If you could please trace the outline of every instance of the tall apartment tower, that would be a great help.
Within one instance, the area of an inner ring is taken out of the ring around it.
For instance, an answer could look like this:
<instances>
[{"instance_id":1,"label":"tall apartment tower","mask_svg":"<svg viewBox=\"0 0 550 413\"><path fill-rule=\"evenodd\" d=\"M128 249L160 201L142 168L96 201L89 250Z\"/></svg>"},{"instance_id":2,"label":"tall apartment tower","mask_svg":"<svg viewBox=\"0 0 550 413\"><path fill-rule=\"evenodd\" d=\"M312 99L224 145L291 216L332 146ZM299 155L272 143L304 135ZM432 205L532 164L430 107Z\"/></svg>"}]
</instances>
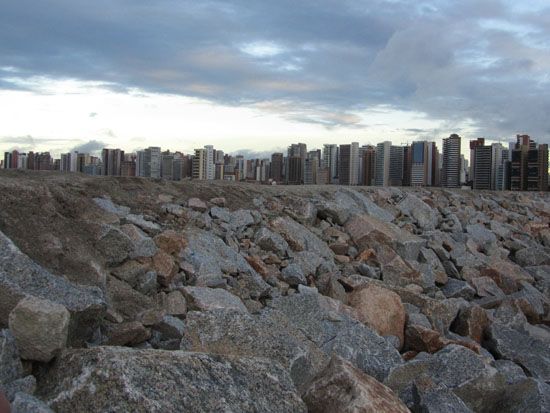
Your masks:
<instances>
[{"instance_id":1,"label":"tall apartment tower","mask_svg":"<svg viewBox=\"0 0 550 413\"><path fill-rule=\"evenodd\" d=\"M377 144L376 151L376 161L375 186L389 186L390 159L391 141L385 141Z\"/></svg>"},{"instance_id":2,"label":"tall apartment tower","mask_svg":"<svg viewBox=\"0 0 550 413\"><path fill-rule=\"evenodd\" d=\"M205 163L205 157L206 157L204 148L195 149L195 153L192 162L192 179L205 180L206 178L206 172L204 167Z\"/></svg>"},{"instance_id":3,"label":"tall apartment tower","mask_svg":"<svg viewBox=\"0 0 550 413\"><path fill-rule=\"evenodd\" d=\"M475 177L475 148L479 146L484 146L485 144L485 139L483 138L478 138L475 140L471 140L469 144L470 148L470 163L469 178L472 182L473 181Z\"/></svg>"},{"instance_id":4,"label":"tall apartment tower","mask_svg":"<svg viewBox=\"0 0 550 413\"><path fill-rule=\"evenodd\" d=\"M461 163L460 157L461 153L461 138L458 134L453 134L448 137L450 138L443 139L443 164L441 174L441 186L449 188L459 188L461 183L460 181Z\"/></svg>"},{"instance_id":5,"label":"tall apartment tower","mask_svg":"<svg viewBox=\"0 0 550 413\"><path fill-rule=\"evenodd\" d=\"M124 159L124 151L117 149L110 149L104 148L102 151L102 165L103 163L102 175L107 176L121 176L121 166Z\"/></svg>"},{"instance_id":6,"label":"tall apartment tower","mask_svg":"<svg viewBox=\"0 0 550 413\"><path fill-rule=\"evenodd\" d=\"M318 151L309 151L305 163L304 184L313 185L319 183L319 171L320 157Z\"/></svg>"},{"instance_id":7,"label":"tall apartment tower","mask_svg":"<svg viewBox=\"0 0 550 413\"><path fill-rule=\"evenodd\" d=\"M307 157L307 148L306 144L299 143L297 144L293 144L288 147L287 154L287 169L285 176L287 183L292 184L304 184L305 168L305 161Z\"/></svg>"},{"instance_id":8,"label":"tall apartment tower","mask_svg":"<svg viewBox=\"0 0 550 413\"><path fill-rule=\"evenodd\" d=\"M352 143L339 146L339 171L338 173L340 185L358 185L359 167L359 145L356 141Z\"/></svg>"},{"instance_id":9,"label":"tall apartment tower","mask_svg":"<svg viewBox=\"0 0 550 413\"><path fill-rule=\"evenodd\" d=\"M527 135L517 135L517 141L511 152L511 161L510 176L511 190L544 191L548 190L548 144L538 144Z\"/></svg>"},{"instance_id":10,"label":"tall apartment tower","mask_svg":"<svg viewBox=\"0 0 550 413\"><path fill-rule=\"evenodd\" d=\"M488 190L493 189L491 184L493 167L493 150L492 146L476 145L474 148L473 169L473 188L480 190Z\"/></svg>"},{"instance_id":11,"label":"tall apartment tower","mask_svg":"<svg viewBox=\"0 0 550 413\"><path fill-rule=\"evenodd\" d=\"M390 148L390 155L389 178L389 186L403 186L403 177L404 155L404 147L400 146L396 146L392 145Z\"/></svg>"},{"instance_id":12,"label":"tall apartment tower","mask_svg":"<svg viewBox=\"0 0 550 413\"><path fill-rule=\"evenodd\" d=\"M324 144L323 147L322 157L323 163L323 167L328 169L329 175L329 179L328 183L334 184L338 183L338 174L339 168L338 164L339 158L338 149L338 145L334 144Z\"/></svg>"},{"instance_id":13,"label":"tall apartment tower","mask_svg":"<svg viewBox=\"0 0 550 413\"><path fill-rule=\"evenodd\" d=\"M210 180L214 180L215 178L215 168L214 149L212 145L206 145L204 146L205 154L205 165L204 165L206 177L205 179ZM222 153L222 159L223 157L223 151Z\"/></svg>"},{"instance_id":14,"label":"tall apartment tower","mask_svg":"<svg viewBox=\"0 0 550 413\"><path fill-rule=\"evenodd\" d=\"M359 160L360 158L359 166L359 180L358 184L370 186L374 185L375 181L376 148L371 145L363 145L359 150Z\"/></svg>"},{"instance_id":15,"label":"tall apartment tower","mask_svg":"<svg viewBox=\"0 0 550 413\"><path fill-rule=\"evenodd\" d=\"M274 153L271 157L271 169L270 176L272 180L278 183L283 183L284 159L283 153Z\"/></svg>"}]
</instances>

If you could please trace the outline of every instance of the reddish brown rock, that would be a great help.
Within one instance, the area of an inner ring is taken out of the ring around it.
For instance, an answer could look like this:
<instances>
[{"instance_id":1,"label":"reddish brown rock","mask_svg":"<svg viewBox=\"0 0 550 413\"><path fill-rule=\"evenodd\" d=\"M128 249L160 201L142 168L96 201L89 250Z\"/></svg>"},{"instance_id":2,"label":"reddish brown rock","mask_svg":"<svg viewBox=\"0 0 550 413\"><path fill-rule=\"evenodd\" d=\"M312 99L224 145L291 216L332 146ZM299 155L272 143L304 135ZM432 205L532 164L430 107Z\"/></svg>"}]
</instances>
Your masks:
<instances>
[{"instance_id":1,"label":"reddish brown rock","mask_svg":"<svg viewBox=\"0 0 550 413\"><path fill-rule=\"evenodd\" d=\"M398 337L402 347L404 339L404 328L406 317L406 313L400 297L395 293L387 289L377 285L371 283L351 293L349 297L349 305L356 309L357 315L359 320L376 331L383 336L392 335Z\"/></svg>"},{"instance_id":2,"label":"reddish brown rock","mask_svg":"<svg viewBox=\"0 0 550 413\"><path fill-rule=\"evenodd\" d=\"M329 247L335 254L340 255L346 255L348 251L349 246L345 243L342 243L337 242L330 244Z\"/></svg>"},{"instance_id":3,"label":"reddish brown rock","mask_svg":"<svg viewBox=\"0 0 550 413\"><path fill-rule=\"evenodd\" d=\"M309 412L314 413L406 413L410 411L390 389L372 377L355 368L351 363L337 356L333 356L328 366L309 386L303 397Z\"/></svg>"},{"instance_id":4,"label":"reddish brown rock","mask_svg":"<svg viewBox=\"0 0 550 413\"><path fill-rule=\"evenodd\" d=\"M511 294L519 290L521 286L520 281L526 281L532 284L534 280L532 276L519 266L509 261L499 260L493 260L489 266L481 270L481 276L486 276L492 279L497 285L497 286L503 290L505 294Z\"/></svg>"},{"instance_id":5,"label":"reddish brown rock","mask_svg":"<svg viewBox=\"0 0 550 413\"><path fill-rule=\"evenodd\" d=\"M350 261L350 257L343 255L335 255L334 258L336 262L343 264L349 263Z\"/></svg>"},{"instance_id":6,"label":"reddish brown rock","mask_svg":"<svg viewBox=\"0 0 550 413\"><path fill-rule=\"evenodd\" d=\"M155 236L154 241L158 248L162 250L168 254L177 254L183 249L187 246L187 241L182 234L172 230L167 230Z\"/></svg>"},{"instance_id":7,"label":"reddish brown rock","mask_svg":"<svg viewBox=\"0 0 550 413\"><path fill-rule=\"evenodd\" d=\"M164 286L168 286L177 272L178 266L175 262L172 256L161 250L154 256L152 264L153 268L157 273L157 279L160 284Z\"/></svg>"},{"instance_id":8,"label":"reddish brown rock","mask_svg":"<svg viewBox=\"0 0 550 413\"><path fill-rule=\"evenodd\" d=\"M150 331L141 323L137 321L132 321L123 323L110 325L105 328L105 333L107 340L105 344L109 345L118 346L135 345L143 342L147 340L151 337Z\"/></svg>"},{"instance_id":9,"label":"reddish brown rock","mask_svg":"<svg viewBox=\"0 0 550 413\"><path fill-rule=\"evenodd\" d=\"M260 257L256 255L252 256L246 256L245 258L246 260L254 270L264 277L266 277L269 273L269 271L267 267Z\"/></svg>"},{"instance_id":10,"label":"reddish brown rock","mask_svg":"<svg viewBox=\"0 0 550 413\"><path fill-rule=\"evenodd\" d=\"M409 325L405 331L405 345L408 351L423 352L434 353L451 344L461 345L477 353L480 351L480 346L476 344L463 340L457 340L449 339L443 336L438 332L420 325Z\"/></svg>"},{"instance_id":11,"label":"reddish brown rock","mask_svg":"<svg viewBox=\"0 0 550 413\"><path fill-rule=\"evenodd\" d=\"M208 208L205 202L197 198L190 198L188 201L188 207L192 209L193 210L200 212L205 212Z\"/></svg>"},{"instance_id":12,"label":"reddish brown rock","mask_svg":"<svg viewBox=\"0 0 550 413\"><path fill-rule=\"evenodd\" d=\"M481 344L485 328L490 324L490 322L486 312L483 308L475 305L460 311L452 326L453 331L461 335L472 339Z\"/></svg>"}]
</instances>

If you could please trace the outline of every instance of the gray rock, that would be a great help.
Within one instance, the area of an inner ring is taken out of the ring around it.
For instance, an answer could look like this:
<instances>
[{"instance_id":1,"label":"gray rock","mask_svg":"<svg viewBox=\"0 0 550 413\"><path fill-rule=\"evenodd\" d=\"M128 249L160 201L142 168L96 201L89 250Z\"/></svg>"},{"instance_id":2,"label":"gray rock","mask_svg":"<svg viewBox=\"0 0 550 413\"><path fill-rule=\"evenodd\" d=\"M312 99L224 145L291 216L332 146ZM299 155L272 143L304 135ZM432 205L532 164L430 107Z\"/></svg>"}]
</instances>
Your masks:
<instances>
[{"instance_id":1,"label":"gray rock","mask_svg":"<svg viewBox=\"0 0 550 413\"><path fill-rule=\"evenodd\" d=\"M35 361L48 362L60 351L66 346L70 319L70 315L67 309L63 305L39 298L30 296L21 300L11 312L9 316L9 326L15 339L22 358Z\"/></svg>"},{"instance_id":2,"label":"gray rock","mask_svg":"<svg viewBox=\"0 0 550 413\"><path fill-rule=\"evenodd\" d=\"M19 391L16 395L11 407L11 413L55 413L45 403L35 397L25 393Z\"/></svg>"},{"instance_id":3,"label":"gray rock","mask_svg":"<svg viewBox=\"0 0 550 413\"><path fill-rule=\"evenodd\" d=\"M0 391L3 391L5 395L9 402L13 402L15 398L17 393L22 392L28 394L34 394L36 390L36 380L34 376L28 374L28 376L21 378L4 385L0 384Z\"/></svg>"},{"instance_id":4,"label":"gray rock","mask_svg":"<svg viewBox=\"0 0 550 413\"><path fill-rule=\"evenodd\" d=\"M538 266L550 263L550 255L546 251L541 248L524 248L517 251L514 256L514 259L517 264L523 267L534 266Z\"/></svg>"},{"instance_id":5,"label":"gray rock","mask_svg":"<svg viewBox=\"0 0 550 413\"><path fill-rule=\"evenodd\" d=\"M131 242L131 249L129 253L129 258L132 259L142 257L152 257L159 251L153 239L147 235L139 228L132 224L126 224L121 226L121 231L128 236Z\"/></svg>"},{"instance_id":6,"label":"gray rock","mask_svg":"<svg viewBox=\"0 0 550 413\"><path fill-rule=\"evenodd\" d=\"M466 227L466 231L469 237L479 246L485 251L493 251L496 247L496 236L482 224L476 224L474 225L469 225Z\"/></svg>"},{"instance_id":7,"label":"gray rock","mask_svg":"<svg viewBox=\"0 0 550 413\"><path fill-rule=\"evenodd\" d=\"M412 391L413 393L414 407L412 411L424 413L472 413L472 411L463 401L444 385L436 385L429 379L427 377L425 381L431 383L427 386L422 383L414 382Z\"/></svg>"},{"instance_id":8,"label":"gray rock","mask_svg":"<svg viewBox=\"0 0 550 413\"><path fill-rule=\"evenodd\" d=\"M22 377L23 369L15 339L12 334L8 329L0 330L0 385L9 383Z\"/></svg>"},{"instance_id":9,"label":"gray rock","mask_svg":"<svg viewBox=\"0 0 550 413\"><path fill-rule=\"evenodd\" d=\"M206 311L216 309L231 309L242 312L248 312L246 307L238 297L223 289L216 289L204 287L185 287L183 290L189 310Z\"/></svg>"},{"instance_id":10,"label":"gray rock","mask_svg":"<svg viewBox=\"0 0 550 413\"><path fill-rule=\"evenodd\" d=\"M185 208L178 204L168 203L167 204L163 204L161 208L163 211L176 216L180 217L184 215L185 213Z\"/></svg>"},{"instance_id":11,"label":"gray rock","mask_svg":"<svg viewBox=\"0 0 550 413\"><path fill-rule=\"evenodd\" d=\"M111 199L107 198L94 198L93 200L95 204L105 211L116 215L120 218L125 218L130 212L130 208L125 206L120 206L113 203Z\"/></svg>"},{"instance_id":12,"label":"gray rock","mask_svg":"<svg viewBox=\"0 0 550 413\"><path fill-rule=\"evenodd\" d=\"M352 311L349 307L343 306L340 302L321 295L314 290L300 285L300 293L285 297L275 298L263 312L274 320L283 320L302 332L317 346L326 353L330 355L334 353L349 361L361 370L379 380L383 380L391 368L402 363L402 359L397 350L383 338L363 324L352 318L345 313Z\"/></svg>"},{"instance_id":13,"label":"gray rock","mask_svg":"<svg viewBox=\"0 0 550 413\"><path fill-rule=\"evenodd\" d=\"M264 250L273 252L283 257L286 256L289 250L289 246L282 236L272 231L265 227L262 227L256 232L254 240L257 245Z\"/></svg>"},{"instance_id":14,"label":"gray rock","mask_svg":"<svg viewBox=\"0 0 550 413\"><path fill-rule=\"evenodd\" d=\"M128 258L133 249L133 244L130 238L118 228L105 224L104 233L96 243L96 248L105 258L108 265L115 265L120 263Z\"/></svg>"},{"instance_id":15,"label":"gray rock","mask_svg":"<svg viewBox=\"0 0 550 413\"><path fill-rule=\"evenodd\" d=\"M407 193L406 195L396 206L399 211L404 214L410 216L415 219L419 227L426 231L434 230L438 222L438 212L432 208L420 199L411 193Z\"/></svg>"},{"instance_id":16,"label":"gray rock","mask_svg":"<svg viewBox=\"0 0 550 413\"><path fill-rule=\"evenodd\" d=\"M197 280L197 285L212 283L213 280L217 280L218 284L223 283L222 274L228 274L233 275L246 274L253 278L257 285L262 287L266 290L271 289L241 255L231 248L226 245L222 240L211 233L211 232L196 230L187 232L188 245L182 252L180 256L181 259L188 262L193 267Z\"/></svg>"},{"instance_id":17,"label":"gray rock","mask_svg":"<svg viewBox=\"0 0 550 413\"><path fill-rule=\"evenodd\" d=\"M49 300L62 305L68 309L71 315L71 321L69 329L69 345L80 345L90 338L98 326L106 310L106 305L103 293L99 288L75 285L61 277L55 276L34 262L26 255L21 252L5 235L0 232L0 326L8 326L8 315L21 299L27 296L33 296Z\"/></svg>"},{"instance_id":18,"label":"gray rock","mask_svg":"<svg viewBox=\"0 0 550 413\"><path fill-rule=\"evenodd\" d=\"M304 226L289 218L285 217L278 217L271 221L271 228L282 236L287 242L293 251L307 251L315 253L326 259L333 259L334 255L325 242L324 242Z\"/></svg>"},{"instance_id":19,"label":"gray rock","mask_svg":"<svg viewBox=\"0 0 550 413\"><path fill-rule=\"evenodd\" d=\"M456 345L450 345L434 354L420 353L417 357L403 365L393 368L384 383L399 395L401 399L410 407L414 405L414 384L426 377L430 378L434 382L444 386L449 389L455 391L475 379L481 377L487 378L495 374L496 369L486 365L481 357L472 351L464 347Z\"/></svg>"},{"instance_id":20,"label":"gray rock","mask_svg":"<svg viewBox=\"0 0 550 413\"><path fill-rule=\"evenodd\" d=\"M387 210L380 207L369 198L365 195L358 191L350 188L343 188L341 191L347 194L356 201L359 206L362 207L367 214L372 216L381 221L386 222L391 222L395 218L393 214Z\"/></svg>"},{"instance_id":21,"label":"gray rock","mask_svg":"<svg viewBox=\"0 0 550 413\"><path fill-rule=\"evenodd\" d=\"M38 395L57 411L110 411L116 407L116 411L151 412L186 411L283 412L305 412L306 408L299 396L286 370L274 361L263 358L239 357L177 351L147 350L138 350L110 347L99 347L94 349L65 351L38 380Z\"/></svg>"},{"instance_id":22,"label":"gray rock","mask_svg":"<svg viewBox=\"0 0 550 413\"><path fill-rule=\"evenodd\" d=\"M155 324L152 328L157 331L161 334L161 340L164 341L174 339L182 339L185 329L185 323L178 318L169 315L165 315L159 323Z\"/></svg>"},{"instance_id":23,"label":"gray rock","mask_svg":"<svg viewBox=\"0 0 550 413\"><path fill-rule=\"evenodd\" d=\"M469 284L464 281L459 280L450 278L446 284L441 288L441 290L447 298L463 298L469 301L473 299L476 293L476 291Z\"/></svg>"},{"instance_id":24,"label":"gray rock","mask_svg":"<svg viewBox=\"0 0 550 413\"><path fill-rule=\"evenodd\" d=\"M291 286L296 286L299 284L307 285L307 281L303 271L301 267L295 264L290 264L281 271L281 276L283 280Z\"/></svg>"},{"instance_id":25,"label":"gray rock","mask_svg":"<svg viewBox=\"0 0 550 413\"><path fill-rule=\"evenodd\" d=\"M147 219L142 215L132 214L128 214L125 218L126 221L130 223L135 225L146 232L155 234L161 230L160 225L154 222Z\"/></svg>"},{"instance_id":26,"label":"gray rock","mask_svg":"<svg viewBox=\"0 0 550 413\"><path fill-rule=\"evenodd\" d=\"M517 328L512 328L495 322L487 328L487 341L485 346L498 358L510 360L519 365L531 376L542 381L550 381L550 350L550 346L543 342L530 336L525 332Z\"/></svg>"},{"instance_id":27,"label":"gray rock","mask_svg":"<svg viewBox=\"0 0 550 413\"><path fill-rule=\"evenodd\" d=\"M226 208L221 208L216 206L211 208L210 215L215 219L219 219L224 222L227 223L232 230L241 230L255 223L255 221L250 211L241 209L233 212Z\"/></svg>"},{"instance_id":28,"label":"gray rock","mask_svg":"<svg viewBox=\"0 0 550 413\"><path fill-rule=\"evenodd\" d=\"M255 357L266 357L279 363L287 369L296 387L300 390L328 363L328 357L319 349L301 332L293 327L288 320L281 319L273 320L265 312L254 316L241 312L219 309L202 313L192 312L188 313L184 339L182 341L182 350L205 352L229 355L237 355Z\"/></svg>"},{"instance_id":29,"label":"gray rock","mask_svg":"<svg viewBox=\"0 0 550 413\"><path fill-rule=\"evenodd\" d=\"M302 271L305 275L312 275L314 276L318 273L331 272L335 272L337 269L333 259L326 259L316 253L308 251L301 251L299 252L291 252L292 263L300 267Z\"/></svg>"},{"instance_id":30,"label":"gray rock","mask_svg":"<svg viewBox=\"0 0 550 413\"><path fill-rule=\"evenodd\" d=\"M188 207L194 211L203 212L207 211L208 208L205 202L197 198L190 198L188 201Z\"/></svg>"}]
</instances>

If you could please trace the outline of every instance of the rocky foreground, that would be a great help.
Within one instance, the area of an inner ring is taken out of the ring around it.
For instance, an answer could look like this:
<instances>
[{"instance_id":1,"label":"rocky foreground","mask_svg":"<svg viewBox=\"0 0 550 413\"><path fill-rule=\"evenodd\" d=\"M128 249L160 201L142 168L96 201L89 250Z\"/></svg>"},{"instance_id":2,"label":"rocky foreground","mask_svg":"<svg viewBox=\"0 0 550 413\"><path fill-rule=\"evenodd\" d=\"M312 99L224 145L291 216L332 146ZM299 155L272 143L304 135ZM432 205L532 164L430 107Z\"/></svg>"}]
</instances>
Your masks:
<instances>
[{"instance_id":1,"label":"rocky foreground","mask_svg":"<svg viewBox=\"0 0 550 413\"><path fill-rule=\"evenodd\" d=\"M0 388L16 412L165 412L170 411L211 412L550 412L550 198L547 194L479 192L424 189L324 187L265 187L243 184L192 182L177 183L67 175L0 171Z\"/></svg>"}]
</instances>

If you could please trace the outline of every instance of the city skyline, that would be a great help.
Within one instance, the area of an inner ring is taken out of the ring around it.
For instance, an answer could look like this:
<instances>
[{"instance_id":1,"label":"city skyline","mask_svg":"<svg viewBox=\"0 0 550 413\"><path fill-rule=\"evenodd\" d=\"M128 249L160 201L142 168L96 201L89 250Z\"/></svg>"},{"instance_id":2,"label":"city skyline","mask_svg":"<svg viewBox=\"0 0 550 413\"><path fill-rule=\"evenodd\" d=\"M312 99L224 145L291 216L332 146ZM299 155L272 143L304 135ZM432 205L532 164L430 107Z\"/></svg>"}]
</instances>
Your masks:
<instances>
[{"instance_id":1,"label":"city skyline","mask_svg":"<svg viewBox=\"0 0 550 413\"><path fill-rule=\"evenodd\" d=\"M4 109L0 128L0 146L5 149L38 150L60 153L85 145L89 148L119 146L134 150L156 145L189 151L208 142L234 153L245 148L252 151L281 149L298 140L318 149L326 142L342 144L352 141L374 144L385 139L394 141L433 140L441 147L441 139L454 132L466 137L509 141L517 134L528 133L540 142L549 143L550 78L548 6L543 0L519 3L506 0L467 2L432 1L306 2L278 2L271 4L251 4L235 0L220 2L133 2L129 5L102 1L92 6L81 1L41 2L23 1L6 4L0 17L4 40L0 46L0 104Z\"/></svg>"}]
</instances>

